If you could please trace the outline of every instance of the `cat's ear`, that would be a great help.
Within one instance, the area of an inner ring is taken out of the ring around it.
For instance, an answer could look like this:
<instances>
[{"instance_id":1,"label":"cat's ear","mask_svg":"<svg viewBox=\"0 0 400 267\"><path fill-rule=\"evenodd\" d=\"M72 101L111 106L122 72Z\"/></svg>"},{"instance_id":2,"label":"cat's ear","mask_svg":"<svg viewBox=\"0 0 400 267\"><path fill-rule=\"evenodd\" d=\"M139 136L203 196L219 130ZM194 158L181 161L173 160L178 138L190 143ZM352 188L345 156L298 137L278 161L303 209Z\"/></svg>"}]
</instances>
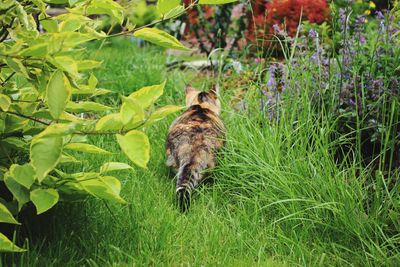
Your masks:
<instances>
[{"instance_id":1,"label":"cat's ear","mask_svg":"<svg viewBox=\"0 0 400 267\"><path fill-rule=\"evenodd\" d=\"M220 89L218 84L213 85L210 89L209 92L209 93L213 94L218 97L220 93Z\"/></svg>"},{"instance_id":2,"label":"cat's ear","mask_svg":"<svg viewBox=\"0 0 400 267\"><path fill-rule=\"evenodd\" d=\"M191 93L196 91L196 89L189 84L185 86L185 94L187 95Z\"/></svg>"}]
</instances>

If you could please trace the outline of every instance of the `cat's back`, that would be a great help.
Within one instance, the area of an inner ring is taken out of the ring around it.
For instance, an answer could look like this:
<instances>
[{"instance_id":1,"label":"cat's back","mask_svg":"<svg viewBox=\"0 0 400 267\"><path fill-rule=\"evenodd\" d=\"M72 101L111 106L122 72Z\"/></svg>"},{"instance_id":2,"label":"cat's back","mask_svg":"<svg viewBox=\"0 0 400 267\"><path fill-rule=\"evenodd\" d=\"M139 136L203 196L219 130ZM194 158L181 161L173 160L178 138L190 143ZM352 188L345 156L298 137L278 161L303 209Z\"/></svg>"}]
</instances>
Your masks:
<instances>
[{"instance_id":1,"label":"cat's back","mask_svg":"<svg viewBox=\"0 0 400 267\"><path fill-rule=\"evenodd\" d=\"M174 121L169 130L168 136L168 140L171 141L190 138L193 141L197 139L212 138L219 138L223 136L224 130L224 126L221 120L218 115L217 115L209 109L203 108L199 105L193 105Z\"/></svg>"}]
</instances>

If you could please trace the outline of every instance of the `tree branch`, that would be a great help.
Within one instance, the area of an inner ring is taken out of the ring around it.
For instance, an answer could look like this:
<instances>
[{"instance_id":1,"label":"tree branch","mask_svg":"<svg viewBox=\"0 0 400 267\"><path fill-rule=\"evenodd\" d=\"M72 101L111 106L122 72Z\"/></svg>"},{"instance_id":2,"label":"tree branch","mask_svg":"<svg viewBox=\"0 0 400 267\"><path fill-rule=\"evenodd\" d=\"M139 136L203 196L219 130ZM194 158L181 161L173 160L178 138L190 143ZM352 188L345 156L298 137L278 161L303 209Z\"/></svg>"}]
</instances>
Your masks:
<instances>
[{"instance_id":1,"label":"tree branch","mask_svg":"<svg viewBox=\"0 0 400 267\"><path fill-rule=\"evenodd\" d=\"M6 113L14 115L27 119L31 120L36 122L47 126L51 125L51 123L45 122L34 117L25 115L20 113L9 111L6 112Z\"/></svg>"},{"instance_id":2,"label":"tree branch","mask_svg":"<svg viewBox=\"0 0 400 267\"><path fill-rule=\"evenodd\" d=\"M162 22L170 20L178 17L183 14L198 3L199 1L200 0L195 0L189 5L185 8L184 8L183 12L172 17L165 19L164 17L158 20L156 20L146 25L133 29L129 31L125 31L107 36L106 38L119 36L133 33L144 28L150 27Z\"/></svg>"}]
</instances>

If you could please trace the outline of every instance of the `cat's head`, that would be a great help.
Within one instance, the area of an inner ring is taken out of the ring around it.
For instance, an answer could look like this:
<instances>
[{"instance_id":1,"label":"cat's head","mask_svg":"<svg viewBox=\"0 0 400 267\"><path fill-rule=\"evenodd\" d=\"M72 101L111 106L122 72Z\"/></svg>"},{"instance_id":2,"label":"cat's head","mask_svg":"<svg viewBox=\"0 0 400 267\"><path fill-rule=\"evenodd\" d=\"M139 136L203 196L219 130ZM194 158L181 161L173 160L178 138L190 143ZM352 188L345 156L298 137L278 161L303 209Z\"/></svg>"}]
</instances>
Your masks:
<instances>
[{"instance_id":1,"label":"cat's head","mask_svg":"<svg viewBox=\"0 0 400 267\"><path fill-rule=\"evenodd\" d=\"M186 97L186 106L189 107L195 105L199 105L203 108L206 108L216 113L217 114L219 114L221 109L221 104L218 97L219 95L219 86L217 85L213 87L207 92L198 91L190 85L187 85L185 89Z\"/></svg>"}]
</instances>

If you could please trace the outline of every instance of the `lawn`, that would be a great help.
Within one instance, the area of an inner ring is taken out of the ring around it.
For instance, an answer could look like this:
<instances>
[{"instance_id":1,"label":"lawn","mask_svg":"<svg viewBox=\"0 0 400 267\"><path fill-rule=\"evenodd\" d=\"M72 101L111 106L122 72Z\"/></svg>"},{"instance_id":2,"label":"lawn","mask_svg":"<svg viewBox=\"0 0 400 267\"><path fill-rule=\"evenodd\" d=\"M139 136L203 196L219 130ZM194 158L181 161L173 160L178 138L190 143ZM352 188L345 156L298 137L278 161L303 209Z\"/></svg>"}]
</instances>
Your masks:
<instances>
[{"instance_id":1,"label":"lawn","mask_svg":"<svg viewBox=\"0 0 400 267\"><path fill-rule=\"evenodd\" d=\"M220 154L217 167L213 173L213 183L204 185L196 191L190 211L185 214L180 213L174 203L175 182L165 163L165 139L169 125L177 114L173 115L145 130L151 141L151 159L147 170L137 168L113 173L122 183L122 197L130 204L124 205L114 204L91 198L81 202L60 204L48 213L30 220L29 226L21 232L29 239L27 253L7 255L6 263L16 266L253 266L334 266L345 265L368 266L395 266L400 260L398 237L386 235L382 230L380 197L368 198L364 183L370 173L362 170L357 162L336 163L331 153L334 145L330 138L334 119L329 113L313 116L311 101L307 93L297 99L286 99L278 123L267 120L259 113L232 109L231 101L236 89L222 86L223 119L227 129L226 146ZM214 77L202 75L192 70L167 70L165 63L174 59L161 49L148 46L140 48L128 38L114 39L99 49L99 43L92 43L82 56L103 61L102 68L94 72L99 80L99 87L110 89L116 92L109 97L99 97L98 101L111 105L119 103L119 95L126 95L141 87L167 81L165 91L158 104L183 104L185 82L204 89ZM83 162L74 165L70 171L96 171L105 160L130 163L117 146L113 136L90 136L91 143L115 153L110 156L91 156L76 154ZM248 106L259 107L258 100L252 91L247 91ZM377 206L368 215L365 211L365 205Z\"/></svg>"}]
</instances>

